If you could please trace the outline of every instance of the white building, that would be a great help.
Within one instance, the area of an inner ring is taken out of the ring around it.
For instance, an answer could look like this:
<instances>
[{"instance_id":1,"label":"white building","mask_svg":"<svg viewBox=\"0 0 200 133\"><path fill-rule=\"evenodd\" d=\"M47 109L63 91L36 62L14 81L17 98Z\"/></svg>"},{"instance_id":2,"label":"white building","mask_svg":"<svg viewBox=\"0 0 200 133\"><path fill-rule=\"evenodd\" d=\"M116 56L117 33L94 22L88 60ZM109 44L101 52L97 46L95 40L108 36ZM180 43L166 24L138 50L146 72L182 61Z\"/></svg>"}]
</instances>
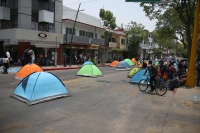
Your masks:
<instances>
[{"instance_id":1,"label":"white building","mask_svg":"<svg viewBox=\"0 0 200 133\"><path fill-rule=\"evenodd\" d=\"M64 34L64 38L63 45L64 51L69 57L70 55L74 58L75 54L79 59L79 54L87 55L87 57L93 59L96 54L98 57L98 61L100 62L102 61L102 57L104 45L105 44L104 39L100 38L104 35L104 29L101 23L101 20L97 18L84 13L84 11L79 11L77 16L77 20L76 18L77 10L75 10L65 6L63 6L63 16L62 33ZM72 38L72 29L74 25L75 25L73 39ZM75 19L76 19L76 23L75 23Z\"/></svg>"},{"instance_id":2,"label":"white building","mask_svg":"<svg viewBox=\"0 0 200 133\"><path fill-rule=\"evenodd\" d=\"M150 32L148 36L145 38L143 40L140 45L140 50L141 52L140 59L144 59L142 58L153 60L156 58L158 58L154 56L152 49L154 48L158 48L158 44L154 43L153 42L152 33Z\"/></svg>"}]
</instances>

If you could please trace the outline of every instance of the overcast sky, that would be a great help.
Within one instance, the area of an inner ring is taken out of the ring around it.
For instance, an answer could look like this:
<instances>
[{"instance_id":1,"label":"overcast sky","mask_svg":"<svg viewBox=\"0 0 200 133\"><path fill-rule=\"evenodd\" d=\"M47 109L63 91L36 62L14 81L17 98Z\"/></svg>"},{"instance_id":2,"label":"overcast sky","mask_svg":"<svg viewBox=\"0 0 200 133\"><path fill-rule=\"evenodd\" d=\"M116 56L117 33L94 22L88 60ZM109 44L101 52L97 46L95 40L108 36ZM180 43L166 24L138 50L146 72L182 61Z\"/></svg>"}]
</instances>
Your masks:
<instances>
[{"instance_id":1,"label":"overcast sky","mask_svg":"<svg viewBox=\"0 0 200 133\"><path fill-rule=\"evenodd\" d=\"M124 1L126 0L63 0L63 3L64 5L77 10L80 3L81 3L80 9L85 9L84 13L88 14L95 17L100 18L99 15L100 8L104 8L106 10L110 10L116 18L116 23L120 28L122 23L124 28L125 28L125 25L132 21L143 24L145 27L145 29L149 30L151 33L155 28L156 20L149 20L149 18L145 16L145 14L141 7L140 8L139 3L127 2Z\"/></svg>"}]
</instances>

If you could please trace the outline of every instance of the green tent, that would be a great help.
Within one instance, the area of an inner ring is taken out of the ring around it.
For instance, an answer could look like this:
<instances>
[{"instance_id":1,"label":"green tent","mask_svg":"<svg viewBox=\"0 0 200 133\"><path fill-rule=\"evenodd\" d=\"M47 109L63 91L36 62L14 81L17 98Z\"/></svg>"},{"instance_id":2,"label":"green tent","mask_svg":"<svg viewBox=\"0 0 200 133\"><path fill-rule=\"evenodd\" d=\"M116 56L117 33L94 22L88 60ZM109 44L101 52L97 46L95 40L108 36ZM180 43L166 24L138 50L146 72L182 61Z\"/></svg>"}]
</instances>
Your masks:
<instances>
[{"instance_id":1,"label":"green tent","mask_svg":"<svg viewBox=\"0 0 200 133\"><path fill-rule=\"evenodd\" d=\"M134 73L135 74L140 70L142 69L138 67L136 67L132 69L128 75L129 78L133 77Z\"/></svg>"},{"instance_id":2,"label":"green tent","mask_svg":"<svg viewBox=\"0 0 200 133\"><path fill-rule=\"evenodd\" d=\"M135 65L134 64L130 59L125 59L124 61L126 62L131 66Z\"/></svg>"},{"instance_id":3,"label":"green tent","mask_svg":"<svg viewBox=\"0 0 200 133\"><path fill-rule=\"evenodd\" d=\"M103 76L103 75L100 69L94 65L88 64L85 65L81 68L79 70L76 75L83 76L91 76L92 77Z\"/></svg>"},{"instance_id":4,"label":"green tent","mask_svg":"<svg viewBox=\"0 0 200 133\"><path fill-rule=\"evenodd\" d=\"M159 62L156 62L155 65L158 66L159 64Z\"/></svg>"}]
</instances>

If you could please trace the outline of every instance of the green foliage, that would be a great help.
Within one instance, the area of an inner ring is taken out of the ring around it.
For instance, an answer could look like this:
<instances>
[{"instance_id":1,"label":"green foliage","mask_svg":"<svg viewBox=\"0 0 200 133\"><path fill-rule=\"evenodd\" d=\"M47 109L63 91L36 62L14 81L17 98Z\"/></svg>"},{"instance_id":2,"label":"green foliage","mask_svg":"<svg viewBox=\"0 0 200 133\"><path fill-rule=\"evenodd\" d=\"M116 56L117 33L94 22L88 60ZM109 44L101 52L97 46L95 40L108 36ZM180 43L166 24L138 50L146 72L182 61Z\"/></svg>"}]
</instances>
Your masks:
<instances>
[{"instance_id":1,"label":"green foliage","mask_svg":"<svg viewBox=\"0 0 200 133\"><path fill-rule=\"evenodd\" d=\"M111 50L114 55L116 55L116 58L118 58L120 54L125 50L123 49L114 48Z\"/></svg>"},{"instance_id":2,"label":"green foliage","mask_svg":"<svg viewBox=\"0 0 200 133\"><path fill-rule=\"evenodd\" d=\"M127 25L129 26L127 26L129 30L127 32L127 37L129 46L128 47L129 58L137 58L140 54L140 50L139 52L140 46L140 44L144 38L145 37L147 37L148 33L148 31L144 30L144 26L141 24L137 24L136 22L132 22L132 21Z\"/></svg>"},{"instance_id":3,"label":"green foliage","mask_svg":"<svg viewBox=\"0 0 200 133\"><path fill-rule=\"evenodd\" d=\"M160 57L162 54L162 49L158 48L153 48L152 50L154 54L154 56Z\"/></svg>"},{"instance_id":4,"label":"green foliage","mask_svg":"<svg viewBox=\"0 0 200 133\"><path fill-rule=\"evenodd\" d=\"M160 27L164 27L168 29L166 36L172 34L173 37L176 34L174 33L181 35L183 39L181 40L184 46L184 48L188 48L188 49L189 53L191 50L192 40L192 35L194 20L194 16L196 1L192 0L184 0L178 1L174 0L173 2L166 2L160 3L162 2L152 3L141 3L140 6L144 8L143 9L148 17L151 19L158 19L157 28L160 29ZM189 54L188 52L188 57L190 56L190 52ZM183 41L187 40L186 41L186 42Z\"/></svg>"},{"instance_id":5,"label":"green foliage","mask_svg":"<svg viewBox=\"0 0 200 133\"><path fill-rule=\"evenodd\" d=\"M108 10L100 9L99 17L100 17L103 22L103 24L106 28L114 30L112 29L115 29L117 27L116 22L116 17L114 17L112 12Z\"/></svg>"}]
</instances>

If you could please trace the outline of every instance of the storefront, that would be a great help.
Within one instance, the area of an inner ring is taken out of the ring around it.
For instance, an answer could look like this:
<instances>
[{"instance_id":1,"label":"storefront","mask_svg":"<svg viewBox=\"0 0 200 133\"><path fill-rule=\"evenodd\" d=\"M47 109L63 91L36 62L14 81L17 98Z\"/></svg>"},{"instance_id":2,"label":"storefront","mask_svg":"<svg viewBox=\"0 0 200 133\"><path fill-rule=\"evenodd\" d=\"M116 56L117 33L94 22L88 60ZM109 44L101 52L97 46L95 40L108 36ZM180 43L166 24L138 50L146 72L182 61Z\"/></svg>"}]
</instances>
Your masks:
<instances>
[{"instance_id":1,"label":"storefront","mask_svg":"<svg viewBox=\"0 0 200 133\"><path fill-rule=\"evenodd\" d=\"M63 43L63 35L61 34L45 32L35 31L31 30L17 29L8 29L4 30L1 30L0 33L0 41L4 42L3 43L4 49L8 50L11 54L12 57L15 63L19 59L21 59L24 51L29 48L33 49L35 54L36 59L36 63L38 63L42 60L50 60L56 63L57 64L61 64L62 62L62 57L61 52L62 54L62 49L59 45ZM42 64L45 65L45 63Z\"/></svg>"}]
</instances>

